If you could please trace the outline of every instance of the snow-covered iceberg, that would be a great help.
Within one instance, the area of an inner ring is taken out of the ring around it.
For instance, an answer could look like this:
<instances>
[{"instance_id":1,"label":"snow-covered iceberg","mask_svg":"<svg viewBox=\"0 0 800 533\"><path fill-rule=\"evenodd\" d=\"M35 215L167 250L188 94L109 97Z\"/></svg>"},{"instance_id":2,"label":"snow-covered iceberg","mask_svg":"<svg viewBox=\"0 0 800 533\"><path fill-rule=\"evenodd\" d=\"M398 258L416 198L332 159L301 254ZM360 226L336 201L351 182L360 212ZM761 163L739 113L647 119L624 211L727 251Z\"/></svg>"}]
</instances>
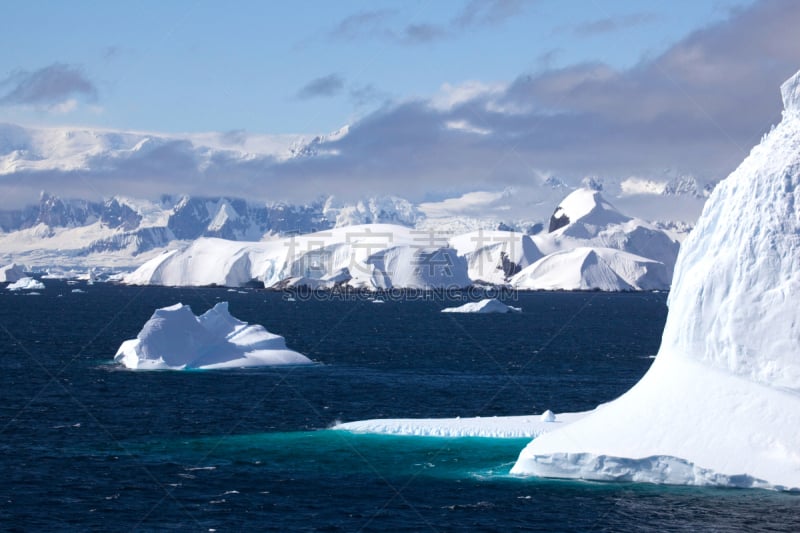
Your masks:
<instances>
[{"instance_id":1,"label":"snow-covered iceberg","mask_svg":"<svg viewBox=\"0 0 800 533\"><path fill-rule=\"evenodd\" d=\"M15 282L24 277L25 277L24 269L15 263L11 263L11 264L0 267L0 282Z\"/></svg>"},{"instance_id":2,"label":"snow-covered iceberg","mask_svg":"<svg viewBox=\"0 0 800 533\"><path fill-rule=\"evenodd\" d=\"M251 325L230 315L227 302L220 302L201 316L195 316L188 305L177 304L156 310L135 339L126 340L121 345L114 359L129 369L146 370L218 369L258 366L311 364L311 360L301 354L287 348L283 337L269 332L260 325Z\"/></svg>"},{"instance_id":3,"label":"snow-covered iceberg","mask_svg":"<svg viewBox=\"0 0 800 533\"><path fill-rule=\"evenodd\" d=\"M712 194L695 229L684 242L678 258L662 345L652 367L638 384L620 398L599 407L583 419L533 440L521 453L512 474L604 480L617 480L680 484L703 484L800 490L800 306L800 133L800 72L781 86L785 109L782 120Z\"/></svg>"},{"instance_id":4,"label":"snow-covered iceberg","mask_svg":"<svg viewBox=\"0 0 800 533\"><path fill-rule=\"evenodd\" d=\"M490 298L474 302L470 302L460 306L441 309L443 313L497 313L522 312L521 308L509 306L498 300Z\"/></svg>"},{"instance_id":5,"label":"snow-covered iceberg","mask_svg":"<svg viewBox=\"0 0 800 533\"><path fill-rule=\"evenodd\" d=\"M45 285L42 282L30 277L23 277L5 287L10 291L31 290L41 290L45 289Z\"/></svg>"}]
</instances>

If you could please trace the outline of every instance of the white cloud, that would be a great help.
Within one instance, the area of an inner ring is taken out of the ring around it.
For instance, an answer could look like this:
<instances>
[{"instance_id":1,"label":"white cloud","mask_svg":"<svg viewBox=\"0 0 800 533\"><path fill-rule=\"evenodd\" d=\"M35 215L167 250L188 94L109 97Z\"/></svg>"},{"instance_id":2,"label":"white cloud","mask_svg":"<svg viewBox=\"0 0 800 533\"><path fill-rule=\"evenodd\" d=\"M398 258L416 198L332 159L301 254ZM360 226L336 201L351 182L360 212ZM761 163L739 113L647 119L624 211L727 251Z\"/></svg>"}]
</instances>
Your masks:
<instances>
[{"instance_id":1,"label":"white cloud","mask_svg":"<svg viewBox=\"0 0 800 533\"><path fill-rule=\"evenodd\" d=\"M447 111L457 106L474 100L480 98L486 98L499 95L507 88L507 84L501 83L486 83L474 80L470 80L459 84L444 83L440 88L439 92L432 97L429 102L430 106L437 110L443 111Z\"/></svg>"},{"instance_id":2,"label":"white cloud","mask_svg":"<svg viewBox=\"0 0 800 533\"><path fill-rule=\"evenodd\" d=\"M445 199L439 202L428 202L420 204L419 209L424 212L427 217L434 218L463 215L473 213L485 213L488 206L497 207L497 203L508 199L511 194L511 190L505 190L503 191L479 191L467 193L458 197ZM504 208L501 204L500 209Z\"/></svg>"},{"instance_id":3,"label":"white cloud","mask_svg":"<svg viewBox=\"0 0 800 533\"><path fill-rule=\"evenodd\" d=\"M481 135L488 135L492 133L491 130L475 126L465 120L457 120L453 121L448 121L444 124L446 128L452 130L462 131L466 133L471 133Z\"/></svg>"},{"instance_id":4,"label":"white cloud","mask_svg":"<svg viewBox=\"0 0 800 533\"><path fill-rule=\"evenodd\" d=\"M663 193L666 186L666 182L657 181L638 177L629 177L620 183L621 194L625 196L638 195L659 195Z\"/></svg>"},{"instance_id":5,"label":"white cloud","mask_svg":"<svg viewBox=\"0 0 800 533\"><path fill-rule=\"evenodd\" d=\"M50 112L58 114L64 114L69 113L77 109L78 105L77 99L71 98L55 104L53 104L47 107Z\"/></svg>"}]
</instances>

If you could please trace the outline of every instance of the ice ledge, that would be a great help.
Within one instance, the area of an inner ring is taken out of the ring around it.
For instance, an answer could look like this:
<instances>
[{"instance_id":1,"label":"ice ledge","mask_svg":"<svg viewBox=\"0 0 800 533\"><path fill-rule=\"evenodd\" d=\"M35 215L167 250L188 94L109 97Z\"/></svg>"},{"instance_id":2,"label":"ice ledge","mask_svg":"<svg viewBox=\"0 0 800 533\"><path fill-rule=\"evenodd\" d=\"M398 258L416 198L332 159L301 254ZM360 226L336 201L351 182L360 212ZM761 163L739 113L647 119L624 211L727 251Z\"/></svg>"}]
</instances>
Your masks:
<instances>
[{"instance_id":1,"label":"ice ledge","mask_svg":"<svg viewBox=\"0 0 800 533\"><path fill-rule=\"evenodd\" d=\"M509 438L536 438L548 432L576 421L586 416L589 412L565 413L555 415L549 410L540 415L507 416L423 419L379 419L365 420L336 424L330 429L365 434L378 434L404 436L459 438L464 437Z\"/></svg>"},{"instance_id":2,"label":"ice ledge","mask_svg":"<svg viewBox=\"0 0 800 533\"><path fill-rule=\"evenodd\" d=\"M556 453L528 458L523 469L518 463L511 471L512 475L533 475L551 478L561 478L611 482L629 482L680 485L770 489L781 490L798 490L793 488L772 484L745 474L737 475L725 475L680 458L666 455L659 455L635 459L585 453Z\"/></svg>"},{"instance_id":3,"label":"ice ledge","mask_svg":"<svg viewBox=\"0 0 800 533\"><path fill-rule=\"evenodd\" d=\"M781 85L781 91L784 108L787 112L795 114L800 114L800 70Z\"/></svg>"}]
</instances>

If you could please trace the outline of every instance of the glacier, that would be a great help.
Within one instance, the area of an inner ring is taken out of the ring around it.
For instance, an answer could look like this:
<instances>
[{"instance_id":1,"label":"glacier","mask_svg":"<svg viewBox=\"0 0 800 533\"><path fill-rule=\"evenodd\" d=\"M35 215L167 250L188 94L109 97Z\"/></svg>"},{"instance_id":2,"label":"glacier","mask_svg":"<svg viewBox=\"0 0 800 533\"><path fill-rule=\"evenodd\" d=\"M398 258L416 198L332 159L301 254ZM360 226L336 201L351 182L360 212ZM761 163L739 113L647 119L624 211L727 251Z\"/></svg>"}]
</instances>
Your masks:
<instances>
[{"instance_id":1,"label":"glacier","mask_svg":"<svg viewBox=\"0 0 800 533\"><path fill-rule=\"evenodd\" d=\"M317 287L311 280L335 283L347 283L350 287L378 290L402 287L414 289L463 288L470 285L466 261L453 249L430 240L430 236L407 227L388 224L368 224L338 228L327 231L256 243L229 241L218 239L198 239L183 251L171 251L151 260L123 279L125 283L144 285L150 284L171 286L206 285L241 286L256 280L268 288L286 281L298 287L298 278L309 280L305 286Z\"/></svg>"},{"instance_id":2,"label":"glacier","mask_svg":"<svg viewBox=\"0 0 800 533\"><path fill-rule=\"evenodd\" d=\"M125 283L140 285L192 286L216 285L234 287L255 283L278 289L306 287L312 289L350 288L377 291L395 289L460 289L476 284L503 286L518 290L595 290L616 291L668 289L679 244L666 233L644 221L621 214L595 190L579 189L565 197L553 218L561 221L551 232L534 235L502 230L479 230L457 235L394 224L373 223L345 226L312 233L252 242L205 237L194 240L182 249L168 251L151 259L123 278Z\"/></svg>"},{"instance_id":3,"label":"glacier","mask_svg":"<svg viewBox=\"0 0 800 533\"><path fill-rule=\"evenodd\" d=\"M511 286L519 290L600 290L604 291L655 290L668 288L670 284L670 276L666 267L663 263L611 248L581 246L571 250L555 252L544 257L518 273L510 281Z\"/></svg>"},{"instance_id":4,"label":"glacier","mask_svg":"<svg viewBox=\"0 0 800 533\"><path fill-rule=\"evenodd\" d=\"M283 337L269 332L261 326L240 321L229 313L227 302L220 302L201 316L195 316L189 306L180 304L157 309L143 327L136 338L124 341L115 355L114 360L130 370L157 370L220 369L259 366L312 364L311 360L301 354L287 348Z\"/></svg>"},{"instance_id":5,"label":"glacier","mask_svg":"<svg viewBox=\"0 0 800 533\"><path fill-rule=\"evenodd\" d=\"M654 363L640 382L618 399L600 406L579 421L538 437L523 450L511 472L515 475L696 485L713 485L800 490L800 318L797 305L800 287L800 71L781 86L784 107L783 118L728 178L721 182L710 196L696 227L684 242L678 257L662 343Z\"/></svg>"}]
</instances>

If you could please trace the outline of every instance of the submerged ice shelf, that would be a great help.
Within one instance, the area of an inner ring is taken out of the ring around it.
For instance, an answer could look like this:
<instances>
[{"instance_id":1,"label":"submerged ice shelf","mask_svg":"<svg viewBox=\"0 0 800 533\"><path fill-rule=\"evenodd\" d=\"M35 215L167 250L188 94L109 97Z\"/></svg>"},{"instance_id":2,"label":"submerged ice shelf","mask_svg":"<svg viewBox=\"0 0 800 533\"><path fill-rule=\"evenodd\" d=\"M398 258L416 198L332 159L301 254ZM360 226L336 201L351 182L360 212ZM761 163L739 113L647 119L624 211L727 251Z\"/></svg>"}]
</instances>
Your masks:
<instances>
[{"instance_id":1,"label":"submerged ice shelf","mask_svg":"<svg viewBox=\"0 0 800 533\"><path fill-rule=\"evenodd\" d=\"M301 354L287 348L283 337L269 332L260 325L243 322L230 315L227 302L220 302L204 314L195 317L189 306L180 304L157 309L141 330L137 337L123 342L114 359L129 369L146 370L219 369L258 366L310 364L311 360Z\"/></svg>"},{"instance_id":2,"label":"submerged ice shelf","mask_svg":"<svg viewBox=\"0 0 800 533\"><path fill-rule=\"evenodd\" d=\"M478 437L501 438L535 438L545 433L574 422L584 417L587 413L583 412L554 415L548 411L540 415L479 417L427 419L375 419L336 424L332 429L362 433L438 437Z\"/></svg>"}]
</instances>

